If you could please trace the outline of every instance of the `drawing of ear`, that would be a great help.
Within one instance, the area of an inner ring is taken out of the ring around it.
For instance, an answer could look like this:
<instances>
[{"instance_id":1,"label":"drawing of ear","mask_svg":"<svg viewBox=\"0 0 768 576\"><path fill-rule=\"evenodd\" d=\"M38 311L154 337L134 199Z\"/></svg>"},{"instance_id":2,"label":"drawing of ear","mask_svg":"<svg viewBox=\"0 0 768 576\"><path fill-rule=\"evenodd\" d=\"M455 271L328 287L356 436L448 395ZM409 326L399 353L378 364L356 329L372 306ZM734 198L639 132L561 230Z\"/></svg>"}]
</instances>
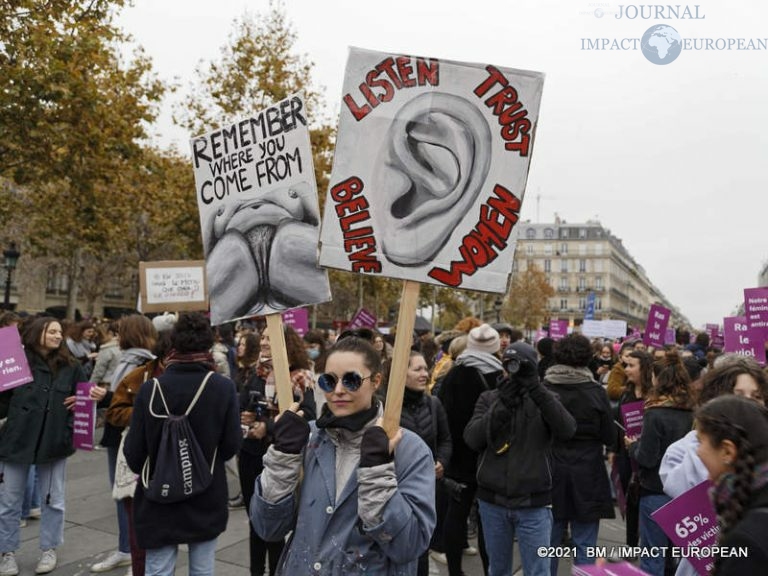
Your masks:
<instances>
[{"instance_id":1,"label":"drawing of ear","mask_svg":"<svg viewBox=\"0 0 768 576\"><path fill-rule=\"evenodd\" d=\"M386 135L383 161L374 177L376 194L371 200L377 203L377 219L382 240L382 251L388 260L401 266L420 266L432 261L473 205L487 177L491 159L491 133L487 121L477 107L463 97L437 92L418 95L398 111Z\"/></svg>"}]
</instances>

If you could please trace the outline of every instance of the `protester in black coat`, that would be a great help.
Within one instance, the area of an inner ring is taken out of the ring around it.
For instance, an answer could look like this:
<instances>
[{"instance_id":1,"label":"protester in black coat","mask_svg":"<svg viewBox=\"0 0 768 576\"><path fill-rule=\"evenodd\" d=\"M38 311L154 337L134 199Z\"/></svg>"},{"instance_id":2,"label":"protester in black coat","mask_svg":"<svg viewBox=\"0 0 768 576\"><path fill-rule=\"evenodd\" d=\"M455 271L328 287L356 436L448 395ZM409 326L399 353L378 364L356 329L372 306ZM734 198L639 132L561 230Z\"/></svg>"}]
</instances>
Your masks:
<instances>
[{"instance_id":1,"label":"protester in black coat","mask_svg":"<svg viewBox=\"0 0 768 576\"><path fill-rule=\"evenodd\" d=\"M188 418L191 427L207 461L214 460L213 479L209 487L199 494L173 504L163 504L147 499L142 482L138 483L134 500L134 519L138 543L146 552L147 573L153 573L175 551L178 544L187 543L191 554L203 549L212 568L215 550L215 540L226 528L228 518L227 487L224 463L238 452L242 439L238 402L234 383L230 379L213 372ZM169 413L183 415L204 379L213 369L213 360L209 352L214 340L208 320L201 313L181 314L171 336L173 349L166 357L166 371L158 378ZM148 380L141 388L136 398L129 432L126 438L124 449L128 466L139 475L148 457L150 464L150 478L154 468L164 420L152 414L166 414L159 394L152 398L153 382Z\"/></svg>"},{"instance_id":2,"label":"protester in black coat","mask_svg":"<svg viewBox=\"0 0 768 576\"><path fill-rule=\"evenodd\" d=\"M587 555L587 551L596 545L600 518L615 518L612 502L610 486L604 458L604 446L612 448L617 438L611 409L605 389L595 380L588 365L593 356L590 340L579 334L571 334L557 342L554 352L556 363L547 370L544 383L556 396L576 421L576 433L569 439L556 442L553 447L551 460L553 473L552 508L554 521L551 540L551 546L560 546L565 528L570 524L572 538L576 549L575 564L593 564L595 560ZM551 571L556 576L558 560L553 557Z\"/></svg>"}]
</instances>

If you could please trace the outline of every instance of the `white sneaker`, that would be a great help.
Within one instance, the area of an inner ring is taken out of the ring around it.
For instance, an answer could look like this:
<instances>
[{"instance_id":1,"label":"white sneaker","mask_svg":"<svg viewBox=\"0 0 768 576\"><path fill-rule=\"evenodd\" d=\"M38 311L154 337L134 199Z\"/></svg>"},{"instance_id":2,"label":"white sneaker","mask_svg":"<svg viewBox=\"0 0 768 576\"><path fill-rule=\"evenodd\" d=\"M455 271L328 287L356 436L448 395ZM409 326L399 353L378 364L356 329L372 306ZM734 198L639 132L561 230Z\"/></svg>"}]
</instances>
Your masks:
<instances>
[{"instance_id":1,"label":"white sneaker","mask_svg":"<svg viewBox=\"0 0 768 576\"><path fill-rule=\"evenodd\" d=\"M41 517L41 510L40 506L35 508L30 509L28 518L33 519L40 519Z\"/></svg>"},{"instance_id":2,"label":"white sneaker","mask_svg":"<svg viewBox=\"0 0 768 576\"><path fill-rule=\"evenodd\" d=\"M19 569L16 560L14 552L7 552L2 554L0 561L0 576L17 576L19 573Z\"/></svg>"},{"instance_id":3,"label":"white sneaker","mask_svg":"<svg viewBox=\"0 0 768 576\"><path fill-rule=\"evenodd\" d=\"M479 553L476 547L469 545L469 546L463 549L463 555L468 556L475 556Z\"/></svg>"},{"instance_id":4,"label":"white sneaker","mask_svg":"<svg viewBox=\"0 0 768 576\"><path fill-rule=\"evenodd\" d=\"M445 554L444 553L440 553L433 550L431 550L430 553L430 557L437 562L442 564L447 565L447 559Z\"/></svg>"},{"instance_id":5,"label":"white sneaker","mask_svg":"<svg viewBox=\"0 0 768 576\"><path fill-rule=\"evenodd\" d=\"M124 553L118 550L112 552L103 560L92 565L90 569L93 572L106 572L118 567L129 566L131 565L131 558L130 553Z\"/></svg>"},{"instance_id":6,"label":"white sneaker","mask_svg":"<svg viewBox=\"0 0 768 576\"><path fill-rule=\"evenodd\" d=\"M46 574L54 570L57 565L57 558L55 549L50 549L42 551L42 555L35 569L35 574Z\"/></svg>"}]
</instances>

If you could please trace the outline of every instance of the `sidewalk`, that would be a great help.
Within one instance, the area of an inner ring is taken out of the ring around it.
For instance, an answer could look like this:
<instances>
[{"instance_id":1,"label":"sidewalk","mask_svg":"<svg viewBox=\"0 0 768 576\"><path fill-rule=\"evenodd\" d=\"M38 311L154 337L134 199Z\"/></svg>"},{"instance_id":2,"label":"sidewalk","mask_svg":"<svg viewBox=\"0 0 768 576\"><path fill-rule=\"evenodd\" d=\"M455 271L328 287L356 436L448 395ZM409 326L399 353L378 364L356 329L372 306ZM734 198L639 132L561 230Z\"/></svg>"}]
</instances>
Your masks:
<instances>
[{"instance_id":1,"label":"sidewalk","mask_svg":"<svg viewBox=\"0 0 768 576\"><path fill-rule=\"evenodd\" d=\"M91 452L79 451L67 461L67 495L64 544L57 549L59 567L52 573L56 576L84 576L90 573L90 565L105 558L108 553L117 548L117 526L115 509L107 479L107 456L105 450ZM246 512L243 508L231 511L227 530L218 539L216 559L216 574L220 576L249 576L248 528ZM39 520L29 520L28 527L21 529L21 547L16 554L22 576L32 574L40 553L38 546ZM624 525L621 518L601 522L598 546L621 545L624 540ZM463 570L469 576L482 576L482 565L479 556L464 556ZM446 566L430 560L430 574L444 576L448 574ZM187 562L186 553L180 550L177 573L185 576ZM570 574L570 561L562 560L557 574L564 576ZM124 576L126 568L122 567L103 574L110 576ZM521 574L519 555L515 549L515 564L516 574Z\"/></svg>"}]
</instances>

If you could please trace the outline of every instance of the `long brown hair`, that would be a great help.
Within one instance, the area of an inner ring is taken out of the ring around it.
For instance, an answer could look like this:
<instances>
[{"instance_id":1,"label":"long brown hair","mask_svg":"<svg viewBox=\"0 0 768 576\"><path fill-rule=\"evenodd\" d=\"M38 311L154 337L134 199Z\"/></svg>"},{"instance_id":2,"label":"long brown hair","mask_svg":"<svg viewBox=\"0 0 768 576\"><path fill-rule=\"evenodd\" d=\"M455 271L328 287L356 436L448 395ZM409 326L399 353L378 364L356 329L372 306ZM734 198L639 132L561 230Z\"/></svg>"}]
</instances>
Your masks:
<instances>
[{"instance_id":1,"label":"long brown hair","mask_svg":"<svg viewBox=\"0 0 768 576\"><path fill-rule=\"evenodd\" d=\"M44 336L52 322L61 325L60 321L53 317L47 316L36 318L25 325L22 335L22 342L28 354L35 354L44 360L51 368L55 372L61 368L70 365L76 364L76 362L63 340L57 349L53 350L46 350L43 345Z\"/></svg>"},{"instance_id":2,"label":"long brown hair","mask_svg":"<svg viewBox=\"0 0 768 576\"><path fill-rule=\"evenodd\" d=\"M689 389L690 378L681 358L676 349L665 350L665 356L653 363L653 373L656 378L656 384L652 390L648 401L651 405L664 397L670 398L677 407L686 408L692 408L692 403Z\"/></svg>"}]
</instances>

